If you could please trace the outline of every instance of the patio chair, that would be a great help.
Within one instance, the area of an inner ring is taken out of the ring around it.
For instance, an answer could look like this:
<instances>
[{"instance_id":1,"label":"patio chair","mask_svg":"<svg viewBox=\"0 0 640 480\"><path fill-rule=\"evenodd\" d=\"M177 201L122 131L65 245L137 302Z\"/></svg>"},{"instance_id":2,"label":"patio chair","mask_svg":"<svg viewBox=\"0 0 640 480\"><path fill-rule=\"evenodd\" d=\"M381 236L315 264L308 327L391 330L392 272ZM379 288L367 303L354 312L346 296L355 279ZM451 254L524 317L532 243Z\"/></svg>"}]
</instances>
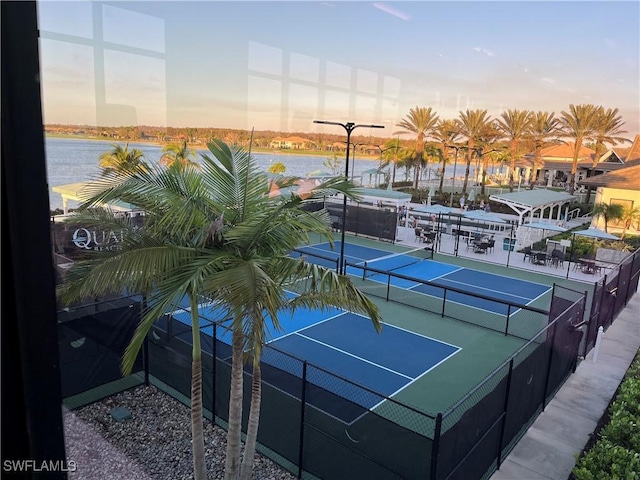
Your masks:
<instances>
[{"instance_id":1,"label":"patio chair","mask_svg":"<svg viewBox=\"0 0 640 480\"><path fill-rule=\"evenodd\" d=\"M547 256L546 252L540 252L535 255L534 263L538 265L546 265L547 263Z\"/></svg>"},{"instance_id":2,"label":"patio chair","mask_svg":"<svg viewBox=\"0 0 640 480\"><path fill-rule=\"evenodd\" d=\"M524 255L523 258L523 262L528 258L530 262L533 260L533 256L531 247L529 246L525 247L524 247L523 251Z\"/></svg>"},{"instance_id":3,"label":"patio chair","mask_svg":"<svg viewBox=\"0 0 640 480\"><path fill-rule=\"evenodd\" d=\"M484 253L486 254L487 249L489 246L489 242L479 242L481 243L477 244L474 250L474 253Z\"/></svg>"},{"instance_id":4,"label":"patio chair","mask_svg":"<svg viewBox=\"0 0 640 480\"><path fill-rule=\"evenodd\" d=\"M491 253L493 252L495 245L495 240L496 239L492 238L490 240L489 238L487 250Z\"/></svg>"},{"instance_id":5,"label":"patio chair","mask_svg":"<svg viewBox=\"0 0 640 480\"><path fill-rule=\"evenodd\" d=\"M557 268L560 266L563 266L564 258L565 258L564 254L561 250L555 249L551 251L551 264Z\"/></svg>"},{"instance_id":6,"label":"patio chair","mask_svg":"<svg viewBox=\"0 0 640 480\"><path fill-rule=\"evenodd\" d=\"M423 232L422 228L416 227L414 230L415 235L414 242L422 241L422 232Z\"/></svg>"}]
</instances>

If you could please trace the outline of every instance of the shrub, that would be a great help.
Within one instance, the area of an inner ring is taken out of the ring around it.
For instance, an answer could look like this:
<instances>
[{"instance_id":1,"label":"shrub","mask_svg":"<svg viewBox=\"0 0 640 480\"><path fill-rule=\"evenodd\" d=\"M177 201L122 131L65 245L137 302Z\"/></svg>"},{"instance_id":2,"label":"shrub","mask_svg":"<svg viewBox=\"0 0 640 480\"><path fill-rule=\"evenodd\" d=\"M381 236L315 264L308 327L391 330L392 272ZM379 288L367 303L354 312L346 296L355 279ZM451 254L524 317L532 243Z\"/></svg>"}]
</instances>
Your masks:
<instances>
[{"instance_id":1,"label":"shrub","mask_svg":"<svg viewBox=\"0 0 640 480\"><path fill-rule=\"evenodd\" d=\"M599 480L610 479L631 480L640 478L640 454L614 444L606 440L601 440L594 447L581 458L572 473L576 480Z\"/></svg>"},{"instance_id":2,"label":"shrub","mask_svg":"<svg viewBox=\"0 0 640 480\"><path fill-rule=\"evenodd\" d=\"M578 459L572 473L572 478L576 480L597 480L612 479L629 480L640 479L640 431L639 427L640 419L640 356L637 354L608 410L608 423L597 433L600 439Z\"/></svg>"}]
</instances>

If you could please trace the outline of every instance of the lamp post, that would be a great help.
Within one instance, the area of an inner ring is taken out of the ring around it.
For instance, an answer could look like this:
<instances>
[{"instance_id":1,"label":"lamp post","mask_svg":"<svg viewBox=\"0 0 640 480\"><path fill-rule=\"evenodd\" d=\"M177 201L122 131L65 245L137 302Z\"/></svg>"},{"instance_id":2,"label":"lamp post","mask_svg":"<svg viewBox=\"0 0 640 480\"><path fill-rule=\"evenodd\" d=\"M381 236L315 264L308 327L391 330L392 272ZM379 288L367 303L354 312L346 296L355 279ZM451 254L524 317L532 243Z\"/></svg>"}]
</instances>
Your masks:
<instances>
[{"instance_id":1,"label":"lamp post","mask_svg":"<svg viewBox=\"0 0 640 480\"><path fill-rule=\"evenodd\" d=\"M381 169L382 171L383 157L383 153L388 151L391 150L396 150L396 153L398 148L397 146L391 146L383 149L382 147L378 145L374 145L380 152L380 157L378 169L377 168L378 172L376 176L376 186L378 186L378 174L379 176ZM391 181L390 178L389 181Z\"/></svg>"},{"instance_id":2,"label":"lamp post","mask_svg":"<svg viewBox=\"0 0 640 480\"><path fill-rule=\"evenodd\" d=\"M454 168L452 182L452 189L450 197L450 208L453 208L453 198L455 186L455 179L457 164L458 153L461 148L468 148L463 146L450 145L446 145L447 148L451 148L455 149L454 164Z\"/></svg>"},{"instance_id":3,"label":"lamp post","mask_svg":"<svg viewBox=\"0 0 640 480\"><path fill-rule=\"evenodd\" d=\"M372 125L356 124L352 122L343 123L330 121L314 120L313 123L321 124L336 125L341 127L347 132L347 144L345 166L345 179L349 181L349 162L350 142L350 138L352 131L359 127L378 128L385 128L381 125ZM339 262L339 274L345 274L346 272L344 261L345 229L346 225L347 197L345 193L343 201L342 223L341 236L341 244Z\"/></svg>"},{"instance_id":4,"label":"lamp post","mask_svg":"<svg viewBox=\"0 0 640 480\"><path fill-rule=\"evenodd\" d=\"M351 144L354 150L353 152L352 161L352 166L353 164L351 176L351 180L355 185L355 176L356 164L355 164L357 148L359 146L366 146L369 144L363 143L355 143ZM362 176L361 178L361 185L362 183Z\"/></svg>"}]
</instances>

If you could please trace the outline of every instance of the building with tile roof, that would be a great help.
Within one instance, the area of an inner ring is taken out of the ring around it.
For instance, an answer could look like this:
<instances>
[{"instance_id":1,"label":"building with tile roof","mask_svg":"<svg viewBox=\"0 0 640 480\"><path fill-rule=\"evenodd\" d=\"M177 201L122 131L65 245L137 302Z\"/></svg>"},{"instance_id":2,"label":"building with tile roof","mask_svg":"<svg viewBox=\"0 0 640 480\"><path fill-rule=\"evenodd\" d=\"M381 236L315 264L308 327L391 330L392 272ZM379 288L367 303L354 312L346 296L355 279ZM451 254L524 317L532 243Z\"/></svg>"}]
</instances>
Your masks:
<instances>
[{"instance_id":1,"label":"building with tile roof","mask_svg":"<svg viewBox=\"0 0 640 480\"><path fill-rule=\"evenodd\" d=\"M630 159L630 166L626 160L622 168L582 180L580 184L596 189L595 204L603 203L610 204L620 204L625 207L636 208L640 208L640 155ZM622 231L623 225L619 222L608 221L608 230L613 233ZM639 226L636 222L627 230L627 234L632 234L636 235L640 234ZM594 218L591 225L598 228L604 228L604 219L600 218ZM639 135L634 143L640 145Z\"/></svg>"}]
</instances>

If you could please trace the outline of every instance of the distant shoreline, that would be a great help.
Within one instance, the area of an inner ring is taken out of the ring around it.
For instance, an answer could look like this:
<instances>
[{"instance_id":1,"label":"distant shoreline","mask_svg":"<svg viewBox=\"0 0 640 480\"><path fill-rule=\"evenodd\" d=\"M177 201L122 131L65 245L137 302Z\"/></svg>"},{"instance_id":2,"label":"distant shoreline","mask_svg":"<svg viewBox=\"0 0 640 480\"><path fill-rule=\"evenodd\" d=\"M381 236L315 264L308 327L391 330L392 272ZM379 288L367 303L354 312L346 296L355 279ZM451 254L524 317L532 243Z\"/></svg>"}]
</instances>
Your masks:
<instances>
[{"instance_id":1,"label":"distant shoreline","mask_svg":"<svg viewBox=\"0 0 640 480\"><path fill-rule=\"evenodd\" d=\"M57 138L106 142L113 143L138 143L151 145L161 147L171 142L162 143L143 139L129 140L109 139L109 138L89 136L65 134L45 133L45 138ZM312 152L301 150L289 151L277 149L259 148L253 147L251 153L271 154L279 156L300 156L323 157L331 158L334 152L326 152L312 151ZM357 154L357 160L364 160L379 161L378 157L362 154ZM191 148L197 151L207 150L206 145L191 146Z\"/></svg>"}]
</instances>

